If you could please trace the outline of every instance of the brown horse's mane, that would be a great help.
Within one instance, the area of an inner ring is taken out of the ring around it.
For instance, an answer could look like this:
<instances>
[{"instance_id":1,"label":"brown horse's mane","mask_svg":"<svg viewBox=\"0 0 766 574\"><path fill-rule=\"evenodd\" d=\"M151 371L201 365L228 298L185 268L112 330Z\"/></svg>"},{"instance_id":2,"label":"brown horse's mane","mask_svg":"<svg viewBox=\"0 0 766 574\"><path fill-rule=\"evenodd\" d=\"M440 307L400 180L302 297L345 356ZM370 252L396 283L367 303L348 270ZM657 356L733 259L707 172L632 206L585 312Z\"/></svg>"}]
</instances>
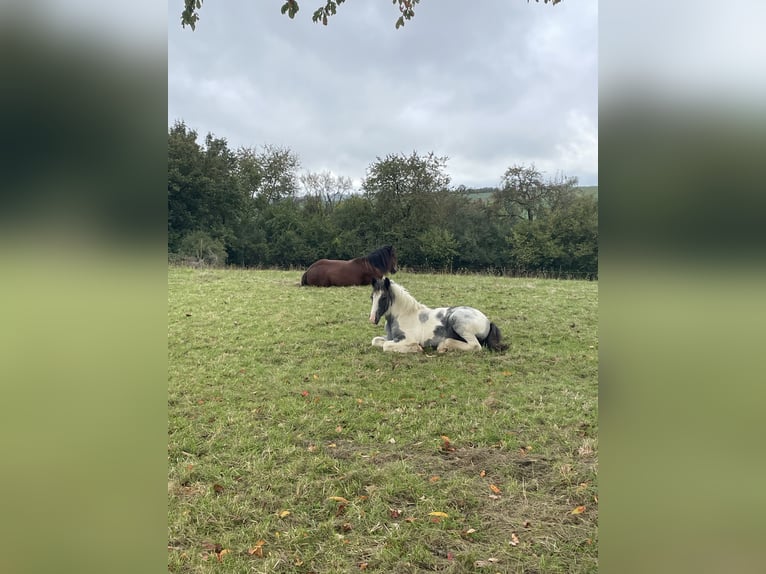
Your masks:
<instances>
[{"instance_id":1,"label":"brown horse's mane","mask_svg":"<svg viewBox=\"0 0 766 574\"><path fill-rule=\"evenodd\" d=\"M391 263L395 256L395 251L392 245L388 245L374 251L368 255L364 257L357 258L357 260L365 261L377 269L383 274L386 274L389 270Z\"/></svg>"}]
</instances>

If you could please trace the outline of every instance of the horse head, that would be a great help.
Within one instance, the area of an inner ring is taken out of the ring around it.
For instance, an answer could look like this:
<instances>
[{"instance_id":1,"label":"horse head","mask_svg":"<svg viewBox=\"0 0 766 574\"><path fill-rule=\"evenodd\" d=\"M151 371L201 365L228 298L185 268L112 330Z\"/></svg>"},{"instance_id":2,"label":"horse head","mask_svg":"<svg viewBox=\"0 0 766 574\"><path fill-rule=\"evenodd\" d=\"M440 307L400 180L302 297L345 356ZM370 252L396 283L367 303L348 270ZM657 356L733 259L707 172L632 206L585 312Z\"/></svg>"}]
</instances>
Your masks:
<instances>
[{"instance_id":1,"label":"horse head","mask_svg":"<svg viewBox=\"0 0 766 574\"><path fill-rule=\"evenodd\" d=\"M371 298L372 304L369 319L373 324L377 325L382 317L387 313L392 303L391 284L389 277L385 277L381 279L373 278L371 282L372 289Z\"/></svg>"}]
</instances>

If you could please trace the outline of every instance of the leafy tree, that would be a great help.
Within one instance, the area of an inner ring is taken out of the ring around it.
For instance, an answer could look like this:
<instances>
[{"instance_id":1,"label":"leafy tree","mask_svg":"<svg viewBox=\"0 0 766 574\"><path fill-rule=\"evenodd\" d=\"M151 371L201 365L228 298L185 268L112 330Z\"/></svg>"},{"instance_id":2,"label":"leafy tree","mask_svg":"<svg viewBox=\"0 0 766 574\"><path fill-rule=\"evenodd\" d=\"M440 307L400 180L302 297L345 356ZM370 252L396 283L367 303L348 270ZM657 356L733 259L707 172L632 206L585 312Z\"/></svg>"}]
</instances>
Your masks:
<instances>
[{"instance_id":1,"label":"leafy tree","mask_svg":"<svg viewBox=\"0 0 766 574\"><path fill-rule=\"evenodd\" d=\"M203 170L202 151L197 141L197 132L188 128L183 122L177 122L169 129L168 140L168 250L177 253L182 236L189 231L198 228L198 209L203 200Z\"/></svg>"},{"instance_id":2,"label":"leafy tree","mask_svg":"<svg viewBox=\"0 0 766 574\"><path fill-rule=\"evenodd\" d=\"M184 9L181 15L182 27L190 26L193 31L199 19L198 12L201 8L203 0L184 0ZM312 21L316 23L320 22L326 26L329 17L336 14L338 5L343 4L346 0L327 0L325 5L316 9L312 16ZM414 16L414 7L421 0L392 0L392 4L398 4L400 15L395 24L397 29L405 24L405 20L411 20ZM298 0L286 0L281 7L281 14L287 14L292 20L300 9ZM544 4L557 5L562 0L543 0ZM541 0L535 0L536 4Z\"/></svg>"},{"instance_id":3,"label":"leafy tree","mask_svg":"<svg viewBox=\"0 0 766 574\"><path fill-rule=\"evenodd\" d=\"M415 151L409 156L398 154L390 154L382 159L378 157L376 162L371 165L362 186L366 196L372 201L375 220L382 242L396 245L401 259L416 265L423 264L419 256L420 250L417 239L418 234L435 224L437 220L438 193L447 189L450 179L445 170L447 158L430 153L422 157Z\"/></svg>"},{"instance_id":4,"label":"leafy tree","mask_svg":"<svg viewBox=\"0 0 766 574\"><path fill-rule=\"evenodd\" d=\"M458 253L458 243L451 231L440 226L432 226L417 236L422 263L428 268L441 269L452 268L452 264L455 257Z\"/></svg>"},{"instance_id":5,"label":"leafy tree","mask_svg":"<svg viewBox=\"0 0 766 574\"><path fill-rule=\"evenodd\" d=\"M381 236L372 201L368 196L353 195L346 198L339 203L329 216L329 223L335 231L327 247L328 257L343 259L350 259L362 255L384 244L385 240Z\"/></svg>"},{"instance_id":6,"label":"leafy tree","mask_svg":"<svg viewBox=\"0 0 766 574\"><path fill-rule=\"evenodd\" d=\"M227 248L236 243L238 227L246 215L245 211L247 198L238 182L236 175L237 158L229 149L225 139L207 135L202 146L197 141L197 132L186 127L183 122L177 122L169 129L168 138L168 248L170 252L179 252L182 238L194 231L201 231L218 240Z\"/></svg>"},{"instance_id":7,"label":"leafy tree","mask_svg":"<svg viewBox=\"0 0 766 574\"><path fill-rule=\"evenodd\" d=\"M299 188L297 171L300 166L300 159L288 148L270 145L266 145L263 150L257 154L256 160L260 170L260 178L259 185L255 193L259 205L274 203L286 199L295 197Z\"/></svg>"},{"instance_id":8,"label":"leafy tree","mask_svg":"<svg viewBox=\"0 0 766 574\"><path fill-rule=\"evenodd\" d=\"M527 220L519 222L512 230L507 239L511 249L511 259L516 270L537 271L545 271L559 273L574 273L580 276L596 277L598 270L598 237L597 204L593 197L580 196L575 198L563 208L553 211L549 216L531 221Z\"/></svg>"},{"instance_id":9,"label":"leafy tree","mask_svg":"<svg viewBox=\"0 0 766 574\"><path fill-rule=\"evenodd\" d=\"M512 220L516 218L532 221L548 212L562 207L571 201L577 182L577 178L566 178L560 177L555 180L544 181L542 173L536 169L534 165L530 167L515 165L508 168L501 178L501 187L494 193L494 200L501 213Z\"/></svg>"}]
</instances>

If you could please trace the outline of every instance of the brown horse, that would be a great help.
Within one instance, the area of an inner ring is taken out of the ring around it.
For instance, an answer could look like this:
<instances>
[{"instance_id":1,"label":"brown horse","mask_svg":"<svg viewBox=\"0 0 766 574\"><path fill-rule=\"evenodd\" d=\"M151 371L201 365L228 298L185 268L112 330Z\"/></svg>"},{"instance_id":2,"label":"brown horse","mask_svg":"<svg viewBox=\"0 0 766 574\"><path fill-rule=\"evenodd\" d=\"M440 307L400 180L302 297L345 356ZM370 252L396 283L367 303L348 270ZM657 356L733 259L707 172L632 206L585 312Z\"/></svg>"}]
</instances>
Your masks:
<instances>
[{"instance_id":1,"label":"brown horse","mask_svg":"<svg viewBox=\"0 0 766 574\"><path fill-rule=\"evenodd\" d=\"M337 260L321 259L313 263L302 276L301 285L319 286L323 287L338 286L370 285L373 279L379 279L388 273L396 273L397 259L395 249L391 246L385 246L364 257L360 257L350 260Z\"/></svg>"}]
</instances>

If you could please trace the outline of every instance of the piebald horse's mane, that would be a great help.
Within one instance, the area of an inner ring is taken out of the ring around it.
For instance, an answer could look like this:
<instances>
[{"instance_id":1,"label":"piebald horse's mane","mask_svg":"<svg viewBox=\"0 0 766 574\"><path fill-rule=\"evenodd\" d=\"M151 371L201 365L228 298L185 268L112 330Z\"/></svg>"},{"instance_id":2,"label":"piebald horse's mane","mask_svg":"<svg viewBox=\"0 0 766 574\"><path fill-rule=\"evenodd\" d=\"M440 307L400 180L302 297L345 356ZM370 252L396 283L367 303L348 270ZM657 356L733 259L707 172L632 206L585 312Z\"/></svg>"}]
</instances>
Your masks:
<instances>
[{"instance_id":1,"label":"piebald horse's mane","mask_svg":"<svg viewBox=\"0 0 766 574\"><path fill-rule=\"evenodd\" d=\"M414 313L428 308L427 306L417 301L407 290L407 289L397 283L390 281L390 289L392 301L391 307L397 306L397 307L401 314Z\"/></svg>"}]
</instances>

